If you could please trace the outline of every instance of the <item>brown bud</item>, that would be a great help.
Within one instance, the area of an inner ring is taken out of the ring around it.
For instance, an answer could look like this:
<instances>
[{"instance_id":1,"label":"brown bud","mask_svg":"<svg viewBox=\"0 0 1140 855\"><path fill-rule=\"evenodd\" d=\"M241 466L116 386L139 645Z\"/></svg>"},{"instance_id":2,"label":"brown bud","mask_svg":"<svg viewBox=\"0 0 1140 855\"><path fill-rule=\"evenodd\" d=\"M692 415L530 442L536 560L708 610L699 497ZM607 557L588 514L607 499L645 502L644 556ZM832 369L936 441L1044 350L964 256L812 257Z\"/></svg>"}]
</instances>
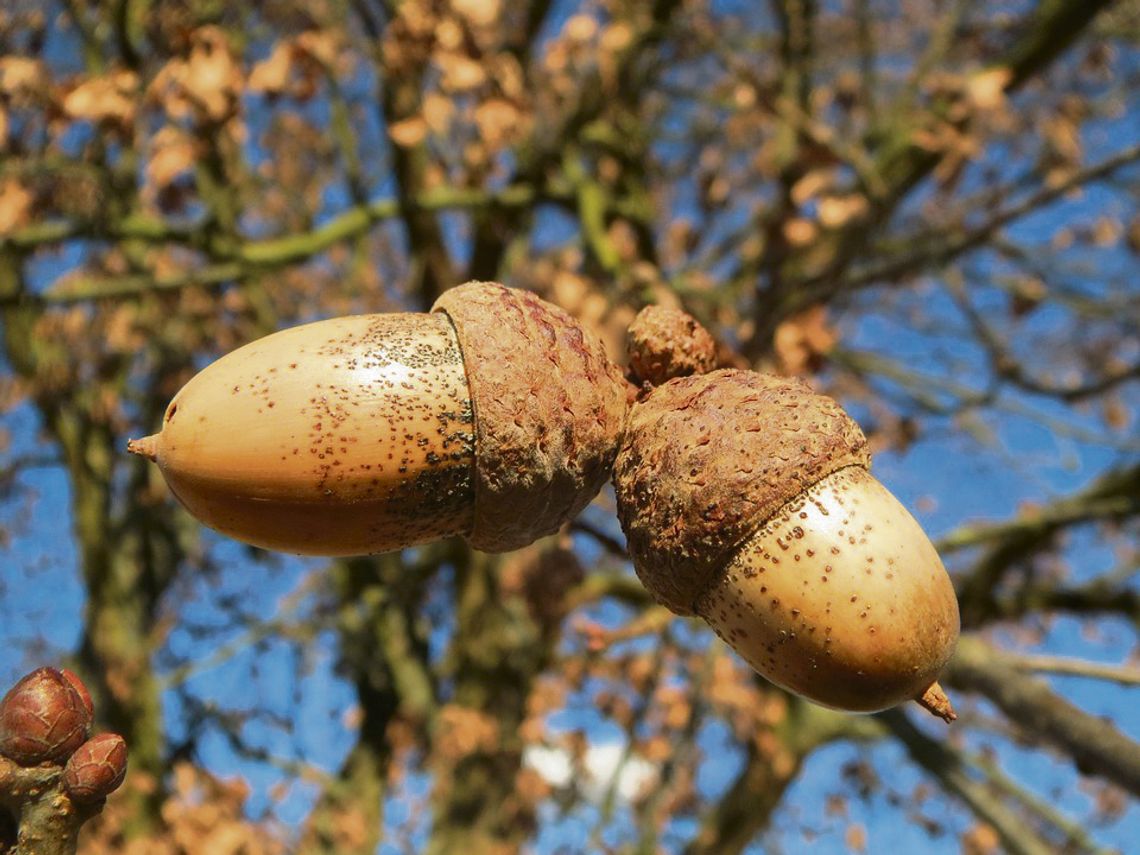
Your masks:
<instances>
[{"instance_id":1,"label":"brown bud","mask_svg":"<svg viewBox=\"0 0 1140 855\"><path fill-rule=\"evenodd\" d=\"M717 361L716 343L706 329L684 311L657 306L649 306L641 310L629 327L627 345L631 371L637 380L658 386L673 378L706 373L715 368Z\"/></svg>"},{"instance_id":2,"label":"brown bud","mask_svg":"<svg viewBox=\"0 0 1140 855\"><path fill-rule=\"evenodd\" d=\"M104 733L93 737L82 744L68 760L63 773L63 784L69 796L76 802L89 804L105 798L122 784L125 777L127 765L127 747L123 737L112 733Z\"/></svg>"},{"instance_id":3,"label":"brown bud","mask_svg":"<svg viewBox=\"0 0 1140 855\"><path fill-rule=\"evenodd\" d=\"M461 533L477 548L495 553L518 548L556 530L594 497L608 476L625 415L625 385L617 368L606 358L601 343L564 312L529 293L490 283L471 283L448 291L429 314L392 314L339 318L289 329L248 344L205 368L178 393L168 408L161 433L130 443L129 449L155 460L175 496L202 522L232 537L263 547L305 554L346 555L388 551Z\"/></svg>"},{"instance_id":4,"label":"brown bud","mask_svg":"<svg viewBox=\"0 0 1140 855\"><path fill-rule=\"evenodd\" d=\"M960 626L954 589L934 549L914 518L868 471L870 459L862 432L834 400L815 394L802 382L742 371L728 370L667 382L634 407L613 472L619 513L638 575L658 600L680 614L699 614L758 671L775 683L824 705L851 711L875 711L912 699L936 697L932 684L952 653ZM953 716L948 701L935 712L948 719Z\"/></svg>"},{"instance_id":5,"label":"brown bud","mask_svg":"<svg viewBox=\"0 0 1140 855\"><path fill-rule=\"evenodd\" d=\"M31 672L18 682L0 701L0 753L23 766L30 766L49 761L61 762L87 739L92 721L91 710L69 679L59 669L44 667Z\"/></svg>"},{"instance_id":6,"label":"brown bud","mask_svg":"<svg viewBox=\"0 0 1140 855\"><path fill-rule=\"evenodd\" d=\"M66 679L79 696L89 717L93 719L94 715L94 704L92 698L88 689L78 675L68 669L60 669L61 675Z\"/></svg>"}]
</instances>

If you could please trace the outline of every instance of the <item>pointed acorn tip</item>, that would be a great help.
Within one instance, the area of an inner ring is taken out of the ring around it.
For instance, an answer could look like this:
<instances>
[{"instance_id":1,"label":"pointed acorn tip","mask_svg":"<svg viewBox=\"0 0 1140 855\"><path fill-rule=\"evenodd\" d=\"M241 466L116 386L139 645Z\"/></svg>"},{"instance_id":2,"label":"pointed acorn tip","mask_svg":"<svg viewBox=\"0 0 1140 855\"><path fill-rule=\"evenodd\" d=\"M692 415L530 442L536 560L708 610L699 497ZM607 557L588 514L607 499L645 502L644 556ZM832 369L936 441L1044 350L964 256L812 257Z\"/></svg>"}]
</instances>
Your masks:
<instances>
[{"instance_id":1,"label":"pointed acorn tip","mask_svg":"<svg viewBox=\"0 0 1140 855\"><path fill-rule=\"evenodd\" d=\"M137 439L132 439L128 441L127 448L128 452L145 457L153 462L157 461L158 445L158 435L152 435Z\"/></svg>"},{"instance_id":2,"label":"pointed acorn tip","mask_svg":"<svg viewBox=\"0 0 1140 855\"><path fill-rule=\"evenodd\" d=\"M919 696L915 699L918 704L934 715L941 718L948 723L955 721L957 717L949 698L938 682L934 682Z\"/></svg>"}]
</instances>

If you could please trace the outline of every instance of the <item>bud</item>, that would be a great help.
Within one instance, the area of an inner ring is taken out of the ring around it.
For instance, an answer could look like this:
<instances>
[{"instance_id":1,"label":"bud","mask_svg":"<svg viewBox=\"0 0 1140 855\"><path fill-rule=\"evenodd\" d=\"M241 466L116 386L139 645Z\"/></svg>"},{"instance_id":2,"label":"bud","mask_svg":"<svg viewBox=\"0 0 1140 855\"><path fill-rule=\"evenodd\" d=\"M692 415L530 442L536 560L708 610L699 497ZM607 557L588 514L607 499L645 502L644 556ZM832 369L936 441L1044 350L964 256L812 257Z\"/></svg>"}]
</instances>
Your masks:
<instances>
[{"instance_id":1,"label":"bud","mask_svg":"<svg viewBox=\"0 0 1140 855\"><path fill-rule=\"evenodd\" d=\"M47 761L62 762L87 739L92 721L91 709L74 684L78 679L54 668L44 667L31 672L18 682L0 701L0 753L23 766L33 766Z\"/></svg>"},{"instance_id":2,"label":"bud","mask_svg":"<svg viewBox=\"0 0 1140 855\"><path fill-rule=\"evenodd\" d=\"M87 804L104 799L121 785L125 777L127 762L127 748L123 737L112 733L104 733L91 738L82 744L69 759L64 770L63 784L70 797L77 802Z\"/></svg>"},{"instance_id":3,"label":"bud","mask_svg":"<svg viewBox=\"0 0 1140 855\"><path fill-rule=\"evenodd\" d=\"M88 715L93 719L94 715L94 704L92 698L88 689L78 675L67 669L59 669L62 675L75 690L79 696Z\"/></svg>"}]
</instances>

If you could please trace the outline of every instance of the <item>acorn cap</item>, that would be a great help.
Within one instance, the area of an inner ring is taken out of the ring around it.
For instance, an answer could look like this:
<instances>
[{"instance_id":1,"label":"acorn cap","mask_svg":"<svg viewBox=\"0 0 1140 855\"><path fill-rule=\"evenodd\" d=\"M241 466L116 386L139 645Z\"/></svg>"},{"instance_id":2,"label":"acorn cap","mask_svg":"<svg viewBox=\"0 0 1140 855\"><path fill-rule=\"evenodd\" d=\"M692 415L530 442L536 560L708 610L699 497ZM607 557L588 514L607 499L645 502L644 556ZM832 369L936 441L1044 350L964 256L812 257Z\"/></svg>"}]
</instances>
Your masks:
<instances>
[{"instance_id":1,"label":"acorn cap","mask_svg":"<svg viewBox=\"0 0 1140 855\"><path fill-rule=\"evenodd\" d=\"M619 369L607 357L601 342L564 311L529 292L487 282L473 282L448 290L432 308L449 316L457 332L473 404L476 427L476 483L474 528L467 540L477 549L496 553L520 548L558 529L591 501L607 478L619 442L626 409L626 387Z\"/></svg>"},{"instance_id":2,"label":"acorn cap","mask_svg":"<svg viewBox=\"0 0 1140 855\"><path fill-rule=\"evenodd\" d=\"M638 575L657 600L682 616L695 614L697 601L720 577L733 551L787 502L832 473L849 466L869 467L870 457L862 431L834 400L815 393L802 381L727 368L707 374L669 380L632 408L613 474L620 519Z\"/></svg>"}]
</instances>

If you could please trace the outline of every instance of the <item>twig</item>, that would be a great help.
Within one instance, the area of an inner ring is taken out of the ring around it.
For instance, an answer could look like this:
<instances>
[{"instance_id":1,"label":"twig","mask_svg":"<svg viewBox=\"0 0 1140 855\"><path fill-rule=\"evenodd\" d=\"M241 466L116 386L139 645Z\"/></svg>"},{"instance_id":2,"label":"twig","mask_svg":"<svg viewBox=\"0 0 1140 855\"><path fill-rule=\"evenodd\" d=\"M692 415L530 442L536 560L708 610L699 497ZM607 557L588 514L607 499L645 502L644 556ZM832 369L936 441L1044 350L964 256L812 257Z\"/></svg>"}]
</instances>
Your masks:
<instances>
[{"instance_id":1,"label":"twig","mask_svg":"<svg viewBox=\"0 0 1140 855\"><path fill-rule=\"evenodd\" d=\"M22 767L0 755L0 809L7 809L16 820L19 828L17 842L10 855L75 855L80 828L89 819L101 812L102 802L88 807L76 804L65 793L62 784L62 767L54 764L29 767Z\"/></svg>"},{"instance_id":2,"label":"twig","mask_svg":"<svg viewBox=\"0 0 1140 855\"><path fill-rule=\"evenodd\" d=\"M947 682L962 689L980 692L998 706L1025 734L1054 745L1073 758L1075 764L1082 773L1102 776L1134 794L1140 794L1140 747L1112 724L1099 717L1085 712L1058 695L1044 682L1026 675L1005 655L977 637L965 636L959 640L957 652L946 672Z\"/></svg>"},{"instance_id":3,"label":"twig","mask_svg":"<svg viewBox=\"0 0 1140 855\"><path fill-rule=\"evenodd\" d=\"M879 714L879 718L905 746L912 760L937 779L943 787L966 804L973 813L993 827L1006 850L1017 855L1049 855L1055 849L1027 825L1024 820L999 799L995 799L989 787L975 779L969 772L970 766L962 754L945 742L932 739L920 731L901 710L896 708Z\"/></svg>"},{"instance_id":4,"label":"twig","mask_svg":"<svg viewBox=\"0 0 1140 855\"><path fill-rule=\"evenodd\" d=\"M1140 686L1140 668L1101 663L1075 658L1047 655L1015 654L1005 653L1004 658L1009 664L1022 670L1033 671L1103 680L1130 686Z\"/></svg>"}]
</instances>

